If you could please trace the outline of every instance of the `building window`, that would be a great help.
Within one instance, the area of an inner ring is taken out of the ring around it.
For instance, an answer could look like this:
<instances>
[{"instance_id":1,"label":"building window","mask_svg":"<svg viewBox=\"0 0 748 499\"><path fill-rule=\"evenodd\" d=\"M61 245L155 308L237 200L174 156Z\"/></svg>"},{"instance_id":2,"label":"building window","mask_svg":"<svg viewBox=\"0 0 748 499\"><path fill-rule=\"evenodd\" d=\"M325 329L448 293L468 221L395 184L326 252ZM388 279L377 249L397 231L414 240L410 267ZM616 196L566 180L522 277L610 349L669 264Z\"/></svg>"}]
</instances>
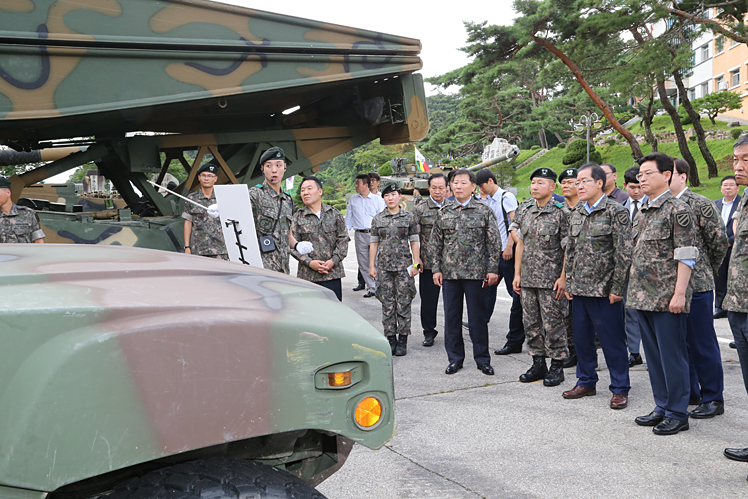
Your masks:
<instances>
[{"instance_id":1,"label":"building window","mask_svg":"<svg viewBox=\"0 0 748 499\"><path fill-rule=\"evenodd\" d=\"M689 90L689 100L695 100L696 98L696 90L697 89L693 88Z\"/></svg>"},{"instance_id":2,"label":"building window","mask_svg":"<svg viewBox=\"0 0 748 499\"><path fill-rule=\"evenodd\" d=\"M740 80L739 69L731 72L731 87L734 87L739 85L740 84Z\"/></svg>"},{"instance_id":3,"label":"building window","mask_svg":"<svg viewBox=\"0 0 748 499\"><path fill-rule=\"evenodd\" d=\"M702 85L701 83L701 97L702 97L708 94L709 92L707 83L703 83Z\"/></svg>"},{"instance_id":4,"label":"building window","mask_svg":"<svg viewBox=\"0 0 748 499\"><path fill-rule=\"evenodd\" d=\"M715 53L722 53L724 50L724 39L721 35L715 39Z\"/></svg>"},{"instance_id":5,"label":"building window","mask_svg":"<svg viewBox=\"0 0 748 499\"><path fill-rule=\"evenodd\" d=\"M715 83L715 91L720 92L718 91L726 90L726 88L722 88L723 86L723 76L720 76L716 78Z\"/></svg>"},{"instance_id":6,"label":"building window","mask_svg":"<svg viewBox=\"0 0 748 499\"><path fill-rule=\"evenodd\" d=\"M710 57L710 53L709 46L708 44L701 47L701 60L702 62L708 60Z\"/></svg>"}]
</instances>

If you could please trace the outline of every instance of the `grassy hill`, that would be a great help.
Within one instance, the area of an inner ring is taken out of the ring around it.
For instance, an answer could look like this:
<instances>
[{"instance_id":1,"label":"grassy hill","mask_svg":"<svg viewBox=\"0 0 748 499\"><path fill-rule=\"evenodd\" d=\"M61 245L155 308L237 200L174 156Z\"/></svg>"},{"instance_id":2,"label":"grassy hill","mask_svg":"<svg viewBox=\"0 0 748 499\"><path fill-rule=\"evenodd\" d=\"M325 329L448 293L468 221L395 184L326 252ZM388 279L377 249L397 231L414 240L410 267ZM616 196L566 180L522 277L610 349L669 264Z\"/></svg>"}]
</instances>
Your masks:
<instances>
[{"instance_id":1,"label":"grassy hill","mask_svg":"<svg viewBox=\"0 0 748 499\"><path fill-rule=\"evenodd\" d=\"M732 165L732 145L735 140L713 140L706 143L718 164L719 176L709 180L706 164L695 141L689 141L689 148L697 162L701 186L692 190L713 200L722 197L720 190L720 181L723 176L733 174ZM536 168L547 167L559 172L565 168L562 162L565 149L554 148L537 160L516 171L516 180L514 184L518 191L518 198L523 199L529 197L529 176ZM595 148L601 154L603 162L612 164L616 167L618 174L617 184L623 189L623 174L625 170L634 165L630 147L626 145L606 146ZM659 143L659 151L675 157L680 157L678 143ZM667 117L658 117L655 122L657 127L665 126L666 122L670 123L670 131L673 123ZM708 120L701 120L705 127L725 129L727 125L718 121L716 126L712 127ZM650 144L641 144L642 154L651 152ZM536 151L528 151L520 156L528 157ZM560 195L560 184L556 189Z\"/></svg>"}]
</instances>

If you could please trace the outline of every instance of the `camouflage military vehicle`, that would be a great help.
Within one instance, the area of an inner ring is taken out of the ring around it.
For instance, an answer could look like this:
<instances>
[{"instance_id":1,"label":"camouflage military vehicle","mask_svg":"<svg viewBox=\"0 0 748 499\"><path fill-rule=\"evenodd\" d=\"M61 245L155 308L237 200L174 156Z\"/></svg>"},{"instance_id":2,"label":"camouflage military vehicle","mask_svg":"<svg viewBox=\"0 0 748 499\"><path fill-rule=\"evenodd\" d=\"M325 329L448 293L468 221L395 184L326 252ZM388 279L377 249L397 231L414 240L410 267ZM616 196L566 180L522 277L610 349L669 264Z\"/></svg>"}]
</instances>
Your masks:
<instances>
[{"instance_id":1,"label":"camouflage military vehicle","mask_svg":"<svg viewBox=\"0 0 748 499\"><path fill-rule=\"evenodd\" d=\"M145 180L155 175L162 180L172 162L183 167L188 179L177 188L182 195L197 187L196 170L207 157L220 164L219 183L257 184L262 178L258 163L261 153L274 145L284 148L289 165L286 175L314 173L321 163L377 138L384 145L422 140L429 131L422 76L416 73L422 66L419 40L199 0L0 0L0 143L22 153L66 147L77 151L12 178L14 201L26 187L90 162L112 182L130 211L106 220L44 210L39 213L48 241L138 245L174 250L182 247L181 204L161 195Z\"/></svg>"},{"instance_id":2,"label":"camouflage military vehicle","mask_svg":"<svg viewBox=\"0 0 748 499\"><path fill-rule=\"evenodd\" d=\"M392 362L388 343L378 332L325 289L282 274L211 259L139 248L39 244L17 245L0 245L0 341L0 499L63 499L250 498L322 497L311 488L341 467L354 442L377 449L391 438L394 430Z\"/></svg>"}]
</instances>

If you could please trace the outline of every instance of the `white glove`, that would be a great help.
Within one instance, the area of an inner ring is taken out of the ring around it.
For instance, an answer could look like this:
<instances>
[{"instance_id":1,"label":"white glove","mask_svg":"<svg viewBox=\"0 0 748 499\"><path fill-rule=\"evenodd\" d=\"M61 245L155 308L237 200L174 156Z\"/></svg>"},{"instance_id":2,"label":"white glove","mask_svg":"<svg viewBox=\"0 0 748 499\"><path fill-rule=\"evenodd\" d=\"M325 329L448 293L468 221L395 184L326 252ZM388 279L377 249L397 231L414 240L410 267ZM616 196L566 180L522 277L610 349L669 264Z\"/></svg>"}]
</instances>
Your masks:
<instances>
[{"instance_id":1,"label":"white glove","mask_svg":"<svg viewBox=\"0 0 748 499\"><path fill-rule=\"evenodd\" d=\"M219 218L219 212L217 204L213 204L208 207L207 212L209 216L215 219L215 218Z\"/></svg>"},{"instance_id":2,"label":"white glove","mask_svg":"<svg viewBox=\"0 0 748 499\"><path fill-rule=\"evenodd\" d=\"M297 243L296 247L296 251L303 255L306 254L310 253L314 250L312 243L308 241L302 241Z\"/></svg>"}]
</instances>

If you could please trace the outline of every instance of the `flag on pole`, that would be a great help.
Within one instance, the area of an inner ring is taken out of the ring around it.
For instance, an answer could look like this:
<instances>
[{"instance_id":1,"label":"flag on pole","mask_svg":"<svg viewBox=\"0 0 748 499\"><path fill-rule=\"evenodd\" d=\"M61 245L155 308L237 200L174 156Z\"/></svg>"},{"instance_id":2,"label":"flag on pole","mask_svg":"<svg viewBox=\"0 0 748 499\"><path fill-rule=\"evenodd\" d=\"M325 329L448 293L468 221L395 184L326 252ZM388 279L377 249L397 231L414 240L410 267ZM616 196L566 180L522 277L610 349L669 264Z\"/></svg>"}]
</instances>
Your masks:
<instances>
[{"instance_id":1,"label":"flag on pole","mask_svg":"<svg viewBox=\"0 0 748 499\"><path fill-rule=\"evenodd\" d=\"M415 151L415 159L419 172L426 172L430 170L430 167L426 164L426 159L414 145Z\"/></svg>"}]
</instances>

